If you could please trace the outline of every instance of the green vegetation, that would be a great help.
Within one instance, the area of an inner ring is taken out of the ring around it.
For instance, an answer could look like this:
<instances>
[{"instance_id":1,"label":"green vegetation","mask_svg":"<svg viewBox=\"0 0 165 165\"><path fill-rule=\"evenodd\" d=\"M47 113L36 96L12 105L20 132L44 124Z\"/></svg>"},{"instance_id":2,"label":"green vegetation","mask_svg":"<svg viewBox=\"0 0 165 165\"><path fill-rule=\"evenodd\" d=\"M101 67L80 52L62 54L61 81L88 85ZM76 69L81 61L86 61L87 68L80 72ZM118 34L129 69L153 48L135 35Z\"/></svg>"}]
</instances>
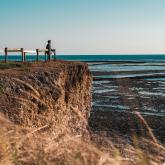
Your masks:
<instances>
[{"instance_id":1,"label":"green vegetation","mask_svg":"<svg viewBox=\"0 0 165 165\"><path fill-rule=\"evenodd\" d=\"M4 92L4 88L3 84L0 84L0 94Z\"/></svg>"},{"instance_id":2,"label":"green vegetation","mask_svg":"<svg viewBox=\"0 0 165 165\"><path fill-rule=\"evenodd\" d=\"M7 63L0 63L0 69L7 69L16 68L20 68L24 69L28 67L25 65L25 64L17 62L9 62Z\"/></svg>"},{"instance_id":3,"label":"green vegetation","mask_svg":"<svg viewBox=\"0 0 165 165\"><path fill-rule=\"evenodd\" d=\"M14 165L16 165L18 160L18 152L17 154L18 150L17 152L16 148L12 155L12 161Z\"/></svg>"}]
</instances>

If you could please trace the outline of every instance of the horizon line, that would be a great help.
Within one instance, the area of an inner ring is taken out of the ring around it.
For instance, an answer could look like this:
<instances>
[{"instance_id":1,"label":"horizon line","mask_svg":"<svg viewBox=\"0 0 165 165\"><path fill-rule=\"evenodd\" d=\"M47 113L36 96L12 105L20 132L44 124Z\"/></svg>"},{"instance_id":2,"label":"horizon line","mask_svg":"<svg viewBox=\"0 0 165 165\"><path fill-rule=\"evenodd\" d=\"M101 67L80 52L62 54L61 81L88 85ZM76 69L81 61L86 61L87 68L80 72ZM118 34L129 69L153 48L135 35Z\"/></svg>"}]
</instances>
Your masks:
<instances>
[{"instance_id":1,"label":"horizon line","mask_svg":"<svg viewBox=\"0 0 165 165\"><path fill-rule=\"evenodd\" d=\"M112 54L114 53L108 54L85 54L87 53L83 54L63 54L59 53L61 54L55 54L58 56L68 56L66 55L71 56L82 55L83 56L90 55L91 56L98 55L102 56L100 55L106 55L104 56L108 55L106 56L111 55L115 55L113 56L117 55L115 56L122 55L131 55L129 56L134 55L165 55L165 53L127 53L129 54L125 53L117 53L119 54L116 53ZM18 54L12 54L10 53L11 56L20 55ZM34 54L35 53L31 54L30 53L27 55L33 56ZM4 53L5 52L0 50L0 53ZM4 56L4 54L0 54L0 56Z\"/></svg>"}]
</instances>

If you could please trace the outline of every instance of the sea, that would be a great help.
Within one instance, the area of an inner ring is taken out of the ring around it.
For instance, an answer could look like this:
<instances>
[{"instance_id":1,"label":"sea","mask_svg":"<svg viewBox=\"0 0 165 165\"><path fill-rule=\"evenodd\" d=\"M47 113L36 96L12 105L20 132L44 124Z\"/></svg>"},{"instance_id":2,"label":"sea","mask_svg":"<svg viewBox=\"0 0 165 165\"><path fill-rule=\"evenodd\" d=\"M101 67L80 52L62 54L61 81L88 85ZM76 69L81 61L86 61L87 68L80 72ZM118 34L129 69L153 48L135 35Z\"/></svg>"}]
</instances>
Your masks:
<instances>
[{"instance_id":1,"label":"sea","mask_svg":"<svg viewBox=\"0 0 165 165\"><path fill-rule=\"evenodd\" d=\"M93 87L92 91L93 97L92 108L102 111L108 111L127 112L138 111L144 115L165 116L165 55L151 55L146 55L57 55L56 58L57 60L80 61L88 63L89 67L93 77ZM15 55L10 55L8 58L9 61L21 61L21 56ZM27 61L32 61L36 60L36 56L32 55L28 55L26 58ZM0 61L4 61L4 56L0 54ZM44 56L40 56L39 59L44 61Z\"/></svg>"}]
</instances>

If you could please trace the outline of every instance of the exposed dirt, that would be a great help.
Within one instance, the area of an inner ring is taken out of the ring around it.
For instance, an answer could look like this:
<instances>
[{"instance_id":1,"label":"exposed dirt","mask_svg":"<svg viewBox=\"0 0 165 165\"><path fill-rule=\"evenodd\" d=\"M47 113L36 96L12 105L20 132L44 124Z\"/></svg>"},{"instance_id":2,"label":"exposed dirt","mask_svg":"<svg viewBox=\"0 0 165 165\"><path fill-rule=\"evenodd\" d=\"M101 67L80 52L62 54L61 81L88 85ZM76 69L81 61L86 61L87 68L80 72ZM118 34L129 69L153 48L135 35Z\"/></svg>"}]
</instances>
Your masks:
<instances>
[{"instance_id":1,"label":"exposed dirt","mask_svg":"<svg viewBox=\"0 0 165 165\"><path fill-rule=\"evenodd\" d=\"M73 112L77 113L81 118L87 119L90 113L91 109L91 76L87 65L83 63L75 63L71 62L55 61L57 62L44 63L46 62L34 63L25 63L23 68L18 67L4 70L0 70L0 83L1 87L0 98L0 112L4 113L13 123L21 125L27 127L40 127L44 125L50 125L54 130L54 127L52 127L53 123L56 125L55 121L59 120L60 113L62 118L59 122L63 122L68 126L69 124L72 129L74 127L73 131L77 134L81 132L79 129L83 129L86 130L86 123L80 122L79 118L73 116Z\"/></svg>"},{"instance_id":2,"label":"exposed dirt","mask_svg":"<svg viewBox=\"0 0 165 165\"><path fill-rule=\"evenodd\" d=\"M115 134L107 134L107 131L101 130L97 135L89 131L88 121L91 110L92 93L91 91L92 78L86 63L56 61L48 63L43 62L35 63L26 63L22 64L18 63L13 65L3 66L0 72L0 151L0 164L15 165L94 165L117 165L152 165L164 163L165 147L151 138L149 140L136 137L129 138ZM105 120L109 125L111 118ZM119 124L115 125L115 121L113 119L112 121L115 127Z\"/></svg>"}]
</instances>

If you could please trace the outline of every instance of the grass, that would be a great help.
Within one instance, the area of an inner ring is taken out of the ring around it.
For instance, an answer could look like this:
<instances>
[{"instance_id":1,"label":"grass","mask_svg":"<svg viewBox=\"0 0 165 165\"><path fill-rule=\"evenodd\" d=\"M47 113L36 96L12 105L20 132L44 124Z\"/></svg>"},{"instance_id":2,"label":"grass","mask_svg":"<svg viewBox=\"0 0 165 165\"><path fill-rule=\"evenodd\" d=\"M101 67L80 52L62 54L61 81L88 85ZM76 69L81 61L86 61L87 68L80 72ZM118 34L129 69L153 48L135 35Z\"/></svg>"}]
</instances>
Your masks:
<instances>
[{"instance_id":1,"label":"grass","mask_svg":"<svg viewBox=\"0 0 165 165\"><path fill-rule=\"evenodd\" d=\"M0 63L0 69L6 69L19 68L26 69L27 67L24 63L14 62L8 62L6 63Z\"/></svg>"},{"instance_id":2,"label":"grass","mask_svg":"<svg viewBox=\"0 0 165 165\"><path fill-rule=\"evenodd\" d=\"M2 83L1 85L0 83L0 94L4 92L5 88Z\"/></svg>"},{"instance_id":3,"label":"grass","mask_svg":"<svg viewBox=\"0 0 165 165\"><path fill-rule=\"evenodd\" d=\"M36 128L32 128L28 127L24 128L21 126L17 126L9 121L0 114L0 122L1 126L0 131L0 163L10 165L27 165L31 164L38 165L52 165L56 164L63 165L158 165L163 162L163 156L165 153L165 149L163 145L157 144L157 140L151 138L153 141L146 139L144 140L138 139L135 135L132 139L132 145L127 143L123 143L122 137L119 137L118 145L106 137L101 137L100 135L96 135L96 138L101 139L95 141L91 140L93 135L91 133L90 138L82 137L82 135L75 135L70 132L70 127L65 122L67 118L72 117L66 112L61 109L62 113L55 114L50 111L49 117L56 115L56 120L59 118L59 123L55 121L50 127L48 119L46 126L42 123L38 124L43 126ZM78 113L78 109L72 107L73 111L69 111L71 112L73 118L77 118L81 121L87 123L80 113ZM38 94L35 88L28 85L29 89L31 89L31 92ZM145 127L150 127L143 120L140 115L138 119L143 121ZM26 105L22 107L28 106L27 101L21 100ZM29 120L28 116L24 116L24 121ZM149 132L153 136L152 130L148 128ZM50 103L47 102L47 106L50 107ZM62 120L64 117L64 123Z\"/></svg>"},{"instance_id":4,"label":"grass","mask_svg":"<svg viewBox=\"0 0 165 165\"><path fill-rule=\"evenodd\" d=\"M82 86L75 86L73 95L70 102L66 105L65 98L65 92L58 101L54 101L50 93L44 93L44 89L32 81L24 81L19 77L15 78L10 78L10 82L6 81L6 85L12 90L12 96L8 95L9 99L10 108L7 112L7 116L12 120L14 116L18 122L19 119L20 125L17 125L10 121L0 113L0 164L5 165L55 165L53 164L62 165L156 165L163 164L165 152L164 145L159 143L143 117L138 113L135 114L149 133L150 139L137 138L136 136L132 138L132 143L125 140L123 136L116 135L116 138L109 138L106 136L96 135L89 133L86 127L88 127L88 123L84 111L80 111L79 107L75 105L73 107L73 98L75 104L79 104L83 106L80 101L85 101L86 96L81 93L83 99L78 102L75 103L75 99L81 94L77 92ZM59 88L63 89L64 85L60 86L65 80L65 75L61 75L59 83L56 79ZM39 104L46 106L47 110L38 114ZM21 95L14 93L14 87L19 87L21 90ZM16 67L16 64L7 64L9 68ZM85 85L87 78L83 87L84 91L89 89ZM0 90L3 91L4 89L3 85L0 85ZM49 83L49 89L54 90ZM24 66L17 66L20 68L24 68ZM47 74L47 76L53 76L52 75ZM54 82L53 86L55 86Z\"/></svg>"},{"instance_id":5,"label":"grass","mask_svg":"<svg viewBox=\"0 0 165 165\"><path fill-rule=\"evenodd\" d=\"M0 163L8 165L27 165L31 164L36 165L52 165L56 164L63 165L159 165L164 164L160 157L163 157L163 151L159 149L155 148L160 154L156 155L148 152L141 148L141 143L149 146L149 144L142 142L134 136L134 142L133 146L125 146L125 149L121 152L120 148L116 147L112 149L108 147L100 147L92 141L86 141L81 137L70 134L56 135L58 134L54 130L51 134L43 130L45 128L31 129L31 130L15 126L11 123L3 123L1 129L7 124L6 128L7 126L11 131L1 132L0 141ZM122 156L122 152L128 152L128 156ZM102 138L102 142L106 142L104 138ZM154 148L151 144L149 148ZM108 142L113 144L112 140ZM132 150L128 151L130 147Z\"/></svg>"}]
</instances>

